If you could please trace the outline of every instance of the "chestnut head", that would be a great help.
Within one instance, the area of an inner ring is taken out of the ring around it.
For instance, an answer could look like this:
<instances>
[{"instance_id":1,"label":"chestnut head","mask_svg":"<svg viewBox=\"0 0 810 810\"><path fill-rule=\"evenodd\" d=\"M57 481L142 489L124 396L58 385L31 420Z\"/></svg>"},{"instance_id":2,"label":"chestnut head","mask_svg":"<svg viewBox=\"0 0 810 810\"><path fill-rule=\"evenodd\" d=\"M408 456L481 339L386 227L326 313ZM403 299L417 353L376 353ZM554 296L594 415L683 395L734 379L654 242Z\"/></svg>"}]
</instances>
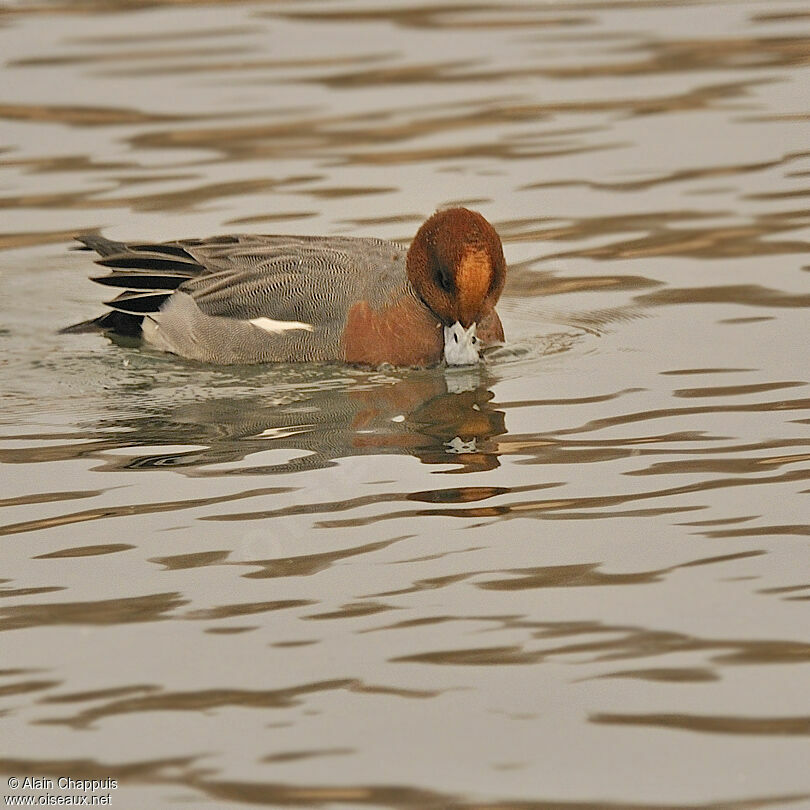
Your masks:
<instances>
[{"instance_id":1,"label":"chestnut head","mask_svg":"<svg viewBox=\"0 0 810 810\"><path fill-rule=\"evenodd\" d=\"M502 291L505 280L506 268L501 241L493 227L482 215L464 208L451 208L435 213L421 226L412 243L407 256L407 272L409 280L423 301L447 327L457 322L466 329L486 316L494 307Z\"/></svg>"}]
</instances>

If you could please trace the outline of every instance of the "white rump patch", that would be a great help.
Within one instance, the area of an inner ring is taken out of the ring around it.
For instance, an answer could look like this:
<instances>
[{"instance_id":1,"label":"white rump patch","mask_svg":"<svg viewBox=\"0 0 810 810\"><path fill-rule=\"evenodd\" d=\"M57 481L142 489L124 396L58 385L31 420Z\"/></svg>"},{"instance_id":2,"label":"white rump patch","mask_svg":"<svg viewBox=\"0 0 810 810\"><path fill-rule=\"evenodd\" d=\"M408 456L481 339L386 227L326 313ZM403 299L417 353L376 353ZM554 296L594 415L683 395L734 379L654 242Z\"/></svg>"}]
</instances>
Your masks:
<instances>
[{"instance_id":1,"label":"white rump patch","mask_svg":"<svg viewBox=\"0 0 810 810\"><path fill-rule=\"evenodd\" d=\"M296 321L283 321L262 317L249 320L249 323L265 331L272 333L282 333L289 330L294 330L301 329L312 332L314 328L312 324Z\"/></svg>"},{"instance_id":2,"label":"white rump patch","mask_svg":"<svg viewBox=\"0 0 810 810\"><path fill-rule=\"evenodd\" d=\"M451 326L444 326L444 356L448 365L471 365L479 363L479 342L476 336L477 325L473 323L467 330L457 321Z\"/></svg>"}]
</instances>

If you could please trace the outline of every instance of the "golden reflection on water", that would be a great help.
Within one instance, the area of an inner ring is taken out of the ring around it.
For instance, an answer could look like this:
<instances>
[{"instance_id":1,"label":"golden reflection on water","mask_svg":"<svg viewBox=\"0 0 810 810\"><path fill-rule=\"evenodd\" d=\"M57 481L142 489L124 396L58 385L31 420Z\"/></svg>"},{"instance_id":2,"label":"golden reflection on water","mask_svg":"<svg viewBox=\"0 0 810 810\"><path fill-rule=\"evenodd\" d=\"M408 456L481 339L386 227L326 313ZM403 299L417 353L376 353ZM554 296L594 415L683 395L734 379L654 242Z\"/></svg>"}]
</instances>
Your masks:
<instances>
[{"instance_id":1,"label":"golden reflection on water","mask_svg":"<svg viewBox=\"0 0 810 810\"><path fill-rule=\"evenodd\" d=\"M0 708L5 726L0 762L3 774L120 780L113 806L161 807L175 804L480 808L757 808L807 805L808 538L807 187L807 92L810 19L801 0L661 3L644 0L496 4L200 2L196 0L43 0L0 8L0 52L7 83L1 99L0 193L3 302L0 461L3 465ZM59 337L57 329L99 310L85 255L66 249L76 232L158 240L243 230L369 235L407 241L434 207L451 204L480 208L502 234L511 271L500 309L509 339L475 372L360 370L330 366L215 370L91 335Z\"/></svg>"}]
</instances>

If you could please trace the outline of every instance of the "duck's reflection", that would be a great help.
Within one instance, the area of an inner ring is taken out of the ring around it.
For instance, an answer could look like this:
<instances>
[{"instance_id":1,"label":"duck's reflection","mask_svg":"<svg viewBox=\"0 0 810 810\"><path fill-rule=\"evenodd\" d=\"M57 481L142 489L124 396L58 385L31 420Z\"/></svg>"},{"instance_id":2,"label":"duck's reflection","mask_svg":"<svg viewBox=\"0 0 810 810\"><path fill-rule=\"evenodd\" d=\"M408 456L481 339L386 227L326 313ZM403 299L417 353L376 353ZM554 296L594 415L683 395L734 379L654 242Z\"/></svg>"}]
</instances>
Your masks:
<instances>
[{"instance_id":1,"label":"duck's reflection","mask_svg":"<svg viewBox=\"0 0 810 810\"><path fill-rule=\"evenodd\" d=\"M103 465L94 469L113 470L170 467L198 476L282 473L324 468L336 463L337 459L356 455L409 454L428 464L453 464L452 472L488 470L499 466L494 438L506 432L503 412L494 409L485 369L465 371L430 370L411 372L379 382L359 377L340 389L316 390L280 405L278 396L254 394L211 397L133 418L131 412L94 425L93 442L64 447L64 457L95 456L102 450ZM157 448L161 451L111 457L109 451L124 448ZM273 453L272 463L266 463L268 450L286 450L292 453ZM263 458L252 464L249 457L261 453ZM49 447L49 461L57 448Z\"/></svg>"}]
</instances>

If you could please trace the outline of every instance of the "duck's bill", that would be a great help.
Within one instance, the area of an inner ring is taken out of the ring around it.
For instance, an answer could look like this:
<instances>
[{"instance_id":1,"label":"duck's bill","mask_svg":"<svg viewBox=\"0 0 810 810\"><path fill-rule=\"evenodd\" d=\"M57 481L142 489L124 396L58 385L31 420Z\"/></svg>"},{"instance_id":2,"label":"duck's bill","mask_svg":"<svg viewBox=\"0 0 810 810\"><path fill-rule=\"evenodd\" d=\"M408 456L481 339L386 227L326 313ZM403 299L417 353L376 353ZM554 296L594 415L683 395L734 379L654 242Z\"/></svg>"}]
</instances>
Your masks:
<instances>
[{"instance_id":1,"label":"duck's bill","mask_svg":"<svg viewBox=\"0 0 810 810\"><path fill-rule=\"evenodd\" d=\"M479 347L480 343L476 335L477 326L474 322L466 330L458 321L450 326L444 326L444 357L447 364L453 366L474 365L480 361Z\"/></svg>"}]
</instances>

